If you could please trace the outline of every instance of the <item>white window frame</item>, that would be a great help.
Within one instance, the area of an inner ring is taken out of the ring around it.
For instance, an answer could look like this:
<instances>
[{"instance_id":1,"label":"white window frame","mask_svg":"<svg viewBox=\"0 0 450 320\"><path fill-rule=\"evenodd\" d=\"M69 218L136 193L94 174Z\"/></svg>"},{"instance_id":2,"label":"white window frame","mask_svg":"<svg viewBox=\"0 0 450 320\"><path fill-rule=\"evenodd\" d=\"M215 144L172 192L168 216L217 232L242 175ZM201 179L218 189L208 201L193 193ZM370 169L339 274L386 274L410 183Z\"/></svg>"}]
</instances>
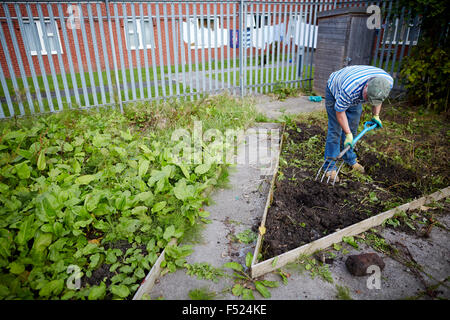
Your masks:
<instances>
[{"instance_id":1,"label":"white window frame","mask_svg":"<svg viewBox=\"0 0 450 320\"><path fill-rule=\"evenodd\" d=\"M258 13L260 14L253 13L255 14L247 14L246 23L246 28L255 29L261 29L265 27L266 26L270 26L271 24L270 20L270 16L271 15L267 14ZM262 19L262 25L258 27L258 19Z\"/></svg>"},{"instance_id":2,"label":"white window frame","mask_svg":"<svg viewBox=\"0 0 450 320\"><path fill-rule=\"evenodd\" d=\"M143 43L143 41L142 25L140 17L135 19L137 26L136 24L136 29L138 37L139 45L137 48L129 43L128 38L129 34L133 34L134 32L134 28L129 29L128 24L134 22L134 20L132 19L125 20L124 27L124 34L126 42L126 45L127 49L132 50L140 50L144 49ZM145 19L142 21L146 22L150 22L153 27L153 19ZM151 49L152 45L147 43L146 48L147 49ZM153 30L150 31L154 32Z\"/></svg>"},{"instance_id":3,"label":"white window frame","mask_svg":"<svg viewBox=\"0 0 450 320\"><path fill-rule=\"evenodd\" d=\"M217 32L223 32L218 30L222 30L220 23L220 18L218 17L211 17L203 16L205 17L190 18L188 23L196 25L196 29L194 26L194 32L197 28L197 30L212 30L207 33L210 34L215 35L215 29L208 28L201 23L201 22L205 20L209 20L214 22L214 28L217 28ZM195 42L191 44L190 48L193 49L198 48L196 49L220 48L220 46L216 47L215 48L215 43L211 42L211 46L210 48L209 43L206 43L201 45L197 44ZM197 41L200 42L202 41L201 37L201 33L197 37ZM204 39L205 42L208 42L208 39ZM191 38L193 37L191 34Z\"/></svg>"},{"instance_id":4,"label":"white window frame","mask_svg":"<svg viewBox=\"0 0 450 320\"><path fill-rule=\"evenodd\" d=\"M36 25L36 27L39 37L40 44L42 49L41 50L41 55L48 55L48 52L43 38L44 32L43 32L40 19L36 18L33 20ZM60 51L61 55L63 52L60 35L59 34L58 24L57 21L53 20L54 26L55 26L56 34L58 41ZM38 55L38 54L37 50L30 50L30 55L34 56ZM58 54L58 51L54 50L53 50L49 53L54 54ZM50 22L52 21L48 18L44 18L44 22ZM24 23L30 23L30 20L26 20L28 21L24 21ZM28 42L28 39L24 40ZM49 34L48 32L47 35Z\"/></svg>"}]
</instances>

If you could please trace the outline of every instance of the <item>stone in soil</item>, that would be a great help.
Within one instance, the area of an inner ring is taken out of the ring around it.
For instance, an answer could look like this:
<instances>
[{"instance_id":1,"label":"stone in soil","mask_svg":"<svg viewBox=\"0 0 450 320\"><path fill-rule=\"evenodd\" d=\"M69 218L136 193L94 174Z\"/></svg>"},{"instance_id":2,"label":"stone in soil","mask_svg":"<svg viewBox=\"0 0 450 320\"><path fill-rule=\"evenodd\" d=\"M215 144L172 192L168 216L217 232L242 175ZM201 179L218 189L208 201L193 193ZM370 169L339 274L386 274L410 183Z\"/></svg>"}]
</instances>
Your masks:
<instances>
[{"instance_id":1,"label":"stone in soil","mask_svg":"<svg viewBox=\"0 0 450 320\"><path fill-rule=\"evenodd\" d=\"M350 255L347 259L345 264L346 264L347 269L352 275L357 276L364 276L368 275L367 270L371 265L376 265L382 270L384 269L385 265L384 261L375 253L365 253L357 255Z\"/></svg>"}]
</instances>

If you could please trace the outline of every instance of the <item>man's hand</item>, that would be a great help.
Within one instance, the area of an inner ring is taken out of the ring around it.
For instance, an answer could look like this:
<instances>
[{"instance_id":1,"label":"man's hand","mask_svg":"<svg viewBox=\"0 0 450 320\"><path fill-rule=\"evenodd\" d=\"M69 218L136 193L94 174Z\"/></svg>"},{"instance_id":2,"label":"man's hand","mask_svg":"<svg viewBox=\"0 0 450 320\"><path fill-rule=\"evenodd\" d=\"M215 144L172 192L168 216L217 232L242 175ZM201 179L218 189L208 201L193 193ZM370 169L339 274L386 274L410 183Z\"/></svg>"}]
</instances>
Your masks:
<instances>
[{"instance_id":1,"label":"man's hand","mask_svg":"<svg viewBox=\"0 0 450 320\"><path fill-rule=\"evenodd\" d=\"M377 129L384 127L382 125L382 123L378 115L374 115L372 119L371 120L371 121L376 123L377 125Z\"/></svg>"},{"instance_id":2,"label":"man's hand","mask_svg":"<svg viewBox=\"0 0 450 320\"><path fill-rule=\"evenodd\" d=\"M344 143L344 147L347 147L347 145L350 145L351 148L353 148L353 137L352 133L348 133L347 135L346 133L346 137Z\"/></svg>"}]
</instances>

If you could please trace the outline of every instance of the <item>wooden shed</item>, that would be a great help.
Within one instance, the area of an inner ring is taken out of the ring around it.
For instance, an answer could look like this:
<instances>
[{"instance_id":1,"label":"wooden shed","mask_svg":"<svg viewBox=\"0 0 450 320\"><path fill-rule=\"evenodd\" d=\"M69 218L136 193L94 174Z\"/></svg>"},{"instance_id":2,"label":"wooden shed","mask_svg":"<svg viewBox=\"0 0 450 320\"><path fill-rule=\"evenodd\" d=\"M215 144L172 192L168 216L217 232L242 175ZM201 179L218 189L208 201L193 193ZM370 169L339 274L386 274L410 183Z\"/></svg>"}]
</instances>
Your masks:
<instances>
[{"instance_id":1,"label":"wooden shed","mask_svg":"<svg viewBox=\"0 0 450 320\"><path fill-rule=\"evenodd\" d=\"M324 96L328 78L331 73L344 67L350 65L369 65L375 34L375 29L369 29L367 25L367 20L370 16L366 11L366 7L348 7L325 11L318 13L318 32L317 47L314 59L314 90L316 94Z\"/></svg>"}]
</instances>

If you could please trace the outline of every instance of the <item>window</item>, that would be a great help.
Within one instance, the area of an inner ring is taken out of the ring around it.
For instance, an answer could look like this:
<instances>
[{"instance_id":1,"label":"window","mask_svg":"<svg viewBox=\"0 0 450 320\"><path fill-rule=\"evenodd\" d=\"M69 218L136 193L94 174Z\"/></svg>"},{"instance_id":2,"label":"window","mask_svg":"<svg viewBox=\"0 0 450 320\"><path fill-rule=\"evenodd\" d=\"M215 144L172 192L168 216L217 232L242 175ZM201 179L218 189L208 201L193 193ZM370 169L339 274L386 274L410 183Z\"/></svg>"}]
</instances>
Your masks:
<instances>
[{"instance_id":1,"label":"window","mask_svg":"<svg viewBox=\"0 0 450 320\"><path fill-rule=\"evenodd\" d=\"M256 29L257 28L261 28L269 25L269 16L260 14L259 15L253 14L255 15L247 15L246 24L247 24L247 28L252 28Z\"/></svg>"},{"instance_id":2,"label":"window","mask_svg":"<svg viewBox=\"0 0 450 320\"><path fill-rule=\"evenodd\" d=\"M52 22L49 20L44 20L44 25L41 24L40 20L35 20L31 22L29 21L24 21L24 31L23 40L27 42L29 49L31 55L37 55L39 49L42 55L47 55L49 50L51 54L63 53L56 21ZM46 37L49 47L50 48L46 48L45 43L44 37Z\"/></svg>"},{"instance_id":3,"label":"window","mask_svg":"<svg viewBox=\"0 0 450 320\"><path fill-rule=\"evenodd\" d=\"M144 44L147 49L151 47L151 43L153 32L153 24L152 20L147 20L135 19L137 25L134 25L134 20L129 20L125 22L124 27L125 36L127 48L133 50L140 49L144 49ZM143 34L145 30L145 39Z\"/></svg>"},{"instance_id":4,"label":"window","mask_svg":"<svg viewBox=\"0 0 450 320\"><path fill-rule=\"evenodd\" d=\"M189 19L190 25L190 29L191 37L192 41L191 48L210 48L208 47L215 48L216 46L216 40L217 42L217 47L223 46L226 41L224 33L225 29L221 29L220 22L220 18L202 18L204 17L195 19L191 18ZM195 38L194 34L197 33L197 43L195 43ZM216 32L217 34L217 40L216 37ZM211 46L208 45L211 44Z\"/></svg>"},{"instance_id":5,"label":"window","mask_svg":"<svg viewBox=\"0 0 450 320\"><path fill-rule=\"evenodd\" d=\"M211 29L209 30L214 31L216 28L216 24L218 24L219 20L219 19L198 18L198 28ZM207 24L209 23L209 25ZM209 22L208 21L209 19Z\"/></svg>"}]
</instances>

